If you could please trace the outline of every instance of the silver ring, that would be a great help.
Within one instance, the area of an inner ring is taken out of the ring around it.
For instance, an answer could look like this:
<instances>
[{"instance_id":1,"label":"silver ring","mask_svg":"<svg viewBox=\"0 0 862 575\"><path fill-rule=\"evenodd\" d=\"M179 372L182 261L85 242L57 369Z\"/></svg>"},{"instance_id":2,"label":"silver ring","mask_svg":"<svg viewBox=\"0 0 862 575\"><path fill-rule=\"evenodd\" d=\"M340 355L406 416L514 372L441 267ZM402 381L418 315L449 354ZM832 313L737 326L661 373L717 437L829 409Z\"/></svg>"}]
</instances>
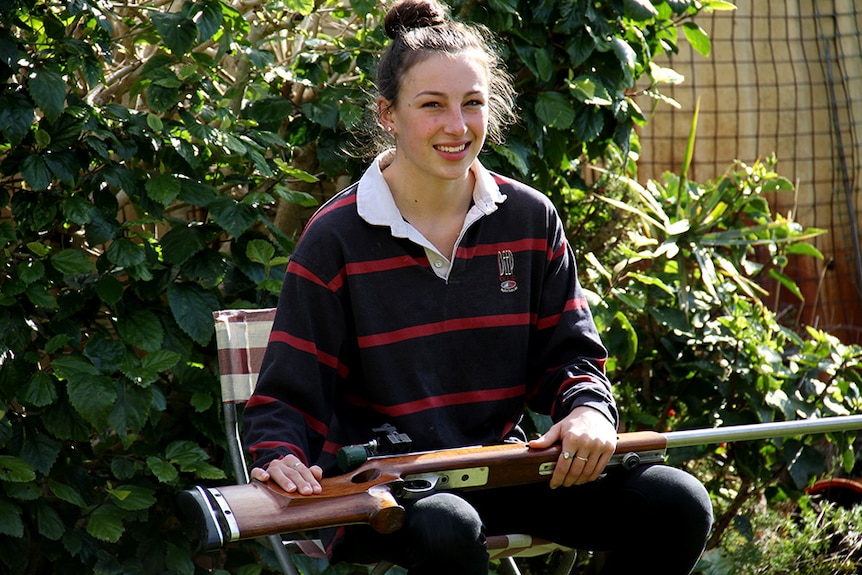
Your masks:
<instances>
[{"instance_id":1,"label":"silver ring","mask_svg":"<svg viewBox=\"0 0 862 575\"><path fill-rule=\"evenodd\" d=\"M562 454L563 459L567 460L571 458L571 454L567 451L564 451Z\"/></svg>"},{"instance_id":2,"label":"silver ring","mask_svg":"<svg viewBox=\"0 0 862 575\"><path fill-rule=\"evenodd\" d=\"M297 461L292 467L293 469L297 469L302 463L301 461Z\"/></svg>"}]
</instances>

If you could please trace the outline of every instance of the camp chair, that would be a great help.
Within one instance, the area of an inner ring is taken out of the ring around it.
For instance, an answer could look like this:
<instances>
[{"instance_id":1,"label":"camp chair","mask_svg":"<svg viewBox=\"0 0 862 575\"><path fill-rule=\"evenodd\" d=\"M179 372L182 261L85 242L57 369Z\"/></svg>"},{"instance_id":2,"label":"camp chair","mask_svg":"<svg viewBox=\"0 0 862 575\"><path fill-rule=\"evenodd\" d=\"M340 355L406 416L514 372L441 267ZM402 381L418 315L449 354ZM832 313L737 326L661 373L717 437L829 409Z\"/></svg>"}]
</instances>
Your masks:
<instances>
[{"instance_id":1,"label":"camp chair","mask_svg":"<svg viewBox=\"0 0 862 575\"><path fill-rule=\"evenodd\" d=\"M240 437L240 428L238 418L238 407L247 402L255 387L261 362L269 337L275 313L275 308L241 310L221 310L214 312L217 342L223 412L228 451L237 484L249 483L248 468ZM569 575L577 557L575 551L544 540L525 535L518 535L489 536L487 541L489 554L492 560L501 560L503 567L513 575L521 575L513 557L537 556L559 550L562 554L554 575ZM284 540L281 535L272 535L265 538L264 544L272 549L285 575L299 575L291 557L291 553L300 553L313 558L326 557L319 540L309 539ZM386 563L380 563L373 568L372 575L384 575L393 565Z\"/></svg>"}]
</instances>

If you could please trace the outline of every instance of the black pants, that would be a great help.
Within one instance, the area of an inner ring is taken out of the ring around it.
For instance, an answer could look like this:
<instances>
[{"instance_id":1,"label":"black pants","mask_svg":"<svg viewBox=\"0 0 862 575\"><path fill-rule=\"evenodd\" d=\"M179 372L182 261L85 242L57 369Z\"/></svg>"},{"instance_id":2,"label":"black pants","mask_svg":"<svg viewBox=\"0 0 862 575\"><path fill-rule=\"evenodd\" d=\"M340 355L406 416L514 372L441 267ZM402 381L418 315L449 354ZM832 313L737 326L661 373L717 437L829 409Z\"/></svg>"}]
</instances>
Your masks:
<instances>
[{"instance_id":1,"label":"black pants","mask_svg":"<svg viewBox=\"0 0 862 575\"><path fill-rule=\"evenodd\" d=\"M664 465L653 465L629 471L614 469L596 482L575 487L551 489L545 484L455 493L439 493L408 503L405 526L394 534L382 535L365 526L350 526L333 551L333 559L361 563L372 563L385 559L408 569L410 575L487 575L489 559L485 546L485 534L527 533L576 549L608 552L603 574L640 573L689 574L703 551L712 522L712 509L708 493L699 481L684 471Z\"/></svg>"}]
</instances>

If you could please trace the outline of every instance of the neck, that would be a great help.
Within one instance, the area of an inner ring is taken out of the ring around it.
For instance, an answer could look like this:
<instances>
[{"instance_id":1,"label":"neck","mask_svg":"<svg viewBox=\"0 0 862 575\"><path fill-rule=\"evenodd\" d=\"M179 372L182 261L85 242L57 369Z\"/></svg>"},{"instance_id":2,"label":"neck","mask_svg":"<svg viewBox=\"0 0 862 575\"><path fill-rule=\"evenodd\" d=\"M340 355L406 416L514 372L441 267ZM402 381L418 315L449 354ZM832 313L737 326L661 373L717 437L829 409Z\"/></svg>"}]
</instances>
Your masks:
<instances>
[{"instance_id":1,"label":"neck","mask_svg":"<svg viewBox=\"0 0 862 575\"><path fill-rule=\"evenodd\" d=\"M463 220L471 203L475 180L472 170L468 170L463 177L456 179L435 179L431 181L402 173L397 163L393 163L383 173L397 206L405 218L413 223L412 218L431 219L459 217Z\"/></svg>"},{"instance_id":2,"label":"neck","mask_svg":"<svg viewBox=\"0 0 862 575\"><path fill-rule=\"evenodd\" d=\"M463 178L455 180L439 180L434 182L418 179L412 179L399 173L397 167L393 164L383 172L385 178L401 215L426 237L444 257L451 257L466 216L471 204L475 178L472 171L468 171Z\"/></svg>"}]
</instances>

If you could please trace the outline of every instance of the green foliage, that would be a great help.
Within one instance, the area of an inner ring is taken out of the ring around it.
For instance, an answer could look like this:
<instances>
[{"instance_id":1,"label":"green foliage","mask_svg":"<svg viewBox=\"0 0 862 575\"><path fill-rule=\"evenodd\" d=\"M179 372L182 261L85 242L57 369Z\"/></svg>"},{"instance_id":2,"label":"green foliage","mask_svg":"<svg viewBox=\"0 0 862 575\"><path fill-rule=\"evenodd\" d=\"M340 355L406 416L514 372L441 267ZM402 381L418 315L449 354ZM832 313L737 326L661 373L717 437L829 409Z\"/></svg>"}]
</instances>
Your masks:
<instances>
[{"instance_id":1,"label":"green foliage","mask_svg":"<svg viewBox=\"0 0 862 575\"><path fill-rule=\"evenodd\" d=\"M664 429L709 427L858 413L862 404L862 347L845 345L832 336L814 328L788 325L762 302L764 277L772 277L793 293L800 294L793 281L781 272L791 257L820 257L807 240L823 232L771 214L763 192L792 192L792 185L772 170L774 159L749 166L738 162L719 179L699 185L673 173L643 186L628 178L614 174L604 175L601 199L624 215L609 233L619 235L612 248L600 254L587 253L589 284L597 293L591 304L612 354L608 369L617 382L628 428ZM772 502L798 496L814 477L837 468L849 473L854 467L853 437L839 434L830 440L833 452L827 457L822 447L822 437L803 437L767 442L739 442L727 445L692 447L671 452L671 463L681 465L687 461L707 483L718 507L728 513L718 521L714 538L719 537L741 503L764 492ZM738 490L727 487L730 476L742 480Z\"/></svg>"},{"instance_id":2,"label":"green foliage","mask_svg":"<svg viewBox=\"0 0 862 575\"><path fill-rule=\"evenodd\" d=\"M806 500L789 510L764 507L749 509L740 516L733 529L727 532L720 547L706 553L697 572L706 575L833 575L858 573L862 564L862 505L845 508L826 502Z\"/></svg>"},{"instance_id":3,"label":"green foliage","mask_svg":"<svg viewBox=\"0 0 862 575\"><path fill-rule=\"evenodd\" d=\"M621 169L634 168L637 146L634 128L645 123L647 116L635 100L644 93L658 102L671 101L660 93L661 86L683 80L680 75L653 62L662 53L675 53L683 37L703 55L709 52L709 38L692 20L698 13L734 9L731 3L719 1L693 2L662 1L576 2L553 0L532 1L499 0L486 3L458 0L452 3L454 14L482 23L500 36L519 96L518 105L523 121L509 132L506 145L496 147L485 161L494 169L515 175L551 195L564 210L581 199L589 186L583 177L583 167L598 160Z\"/></svg>"},{"instance_id":4,"label":"green foliage","mask_svg":"<svg viewBox=\"0 0 862 575\"><path fill-rule=\"evenodd\" d=\"M297 229L274 224L276 211L313 207L332 184L323 179L352 170L350 161L336 154L336 134L358 118L364 69L378 40L349 12L321 4L330 18L326 33L312 26L313 3L290 2L249 14L219 0L185 1L168 12L149 0L126 5L72 1L21 0L2 3L0 23L0 311L0 571L11 573L193 573L193 546L173 504L177 490L191 483L226 481L211 311L225 307L274 305ZM235 549L219 566L241 571L275 563L257 544ZM342 74L357 78L352 86L335 80Z\"/></svg>"}]
</instances>

